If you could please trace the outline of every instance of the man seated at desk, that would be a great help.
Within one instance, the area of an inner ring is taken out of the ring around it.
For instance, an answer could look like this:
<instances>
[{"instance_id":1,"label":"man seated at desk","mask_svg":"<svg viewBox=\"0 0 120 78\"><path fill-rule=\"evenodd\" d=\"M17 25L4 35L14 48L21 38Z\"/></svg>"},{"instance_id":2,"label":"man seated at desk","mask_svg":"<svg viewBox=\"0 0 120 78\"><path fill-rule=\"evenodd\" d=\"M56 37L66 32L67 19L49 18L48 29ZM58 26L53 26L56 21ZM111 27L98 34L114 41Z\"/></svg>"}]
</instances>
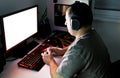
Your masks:
<instances>
[{"instance_id":1,"label":"man seated at desk","mask_svg":"<svg viewBox=\"0 0 120 78\"><path fill-rule=\"evenodd\" d=\"M41 54L44 61L44 62L50 66L50 72L51 78L108 78L108 73L109 67L111 63L110 62L110 58L106 47L104 43L96 31L92 27L93 16L90 8L87 4L77 1L74 3L67 9L65 19L66 19L65 24L66 25L67 25L68 32L73 36L75 36L75 39L73 43L67 48L63 48L51 47L47 48L47 52L45 52ZM63 55L62 60L60 64L61 65L57 65L57 64L53 57L54 55L58 55L60 56ZM53 52L54 54L53 56Z\"/></svg>"}]
</instances>

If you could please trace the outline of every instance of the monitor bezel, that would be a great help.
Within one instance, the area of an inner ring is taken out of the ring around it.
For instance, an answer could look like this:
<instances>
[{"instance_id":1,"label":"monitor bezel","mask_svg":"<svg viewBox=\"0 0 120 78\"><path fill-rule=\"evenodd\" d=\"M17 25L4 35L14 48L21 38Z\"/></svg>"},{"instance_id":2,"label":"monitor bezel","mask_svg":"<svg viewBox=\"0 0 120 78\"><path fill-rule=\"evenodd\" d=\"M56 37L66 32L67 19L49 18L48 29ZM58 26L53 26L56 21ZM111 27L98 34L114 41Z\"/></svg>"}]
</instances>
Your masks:
<instances>
[{"instance_id":1,"label":"monitor bezel","mask_svg":"<svg viewBox=\"0 0 120 78\"><path fill-rule=\"evenodd\" d=\"M39 35L38 32L38 28L39 24L38 21L39 23L38 18L38 14L39 16L38 9L38 5L33 5L35 6L32 6L19 10L6 14L2 16L1 15L2 21L2 27L3 25L2 30L3 38L2 42L3 40L3 45L5 57L8 57L12 55L13 54L17 54L15 52L17 51L15 50L21 46L23 46L27 45L27 40L31 38L31 37L35 37ZM37 32L34 34L25 39L14 46L7 50L6 45L5 34L4 27L4 23L3 18L8 16L16 14L20 12L25 11L36 7L37 9Z\"/></svg>"}]
</instances>

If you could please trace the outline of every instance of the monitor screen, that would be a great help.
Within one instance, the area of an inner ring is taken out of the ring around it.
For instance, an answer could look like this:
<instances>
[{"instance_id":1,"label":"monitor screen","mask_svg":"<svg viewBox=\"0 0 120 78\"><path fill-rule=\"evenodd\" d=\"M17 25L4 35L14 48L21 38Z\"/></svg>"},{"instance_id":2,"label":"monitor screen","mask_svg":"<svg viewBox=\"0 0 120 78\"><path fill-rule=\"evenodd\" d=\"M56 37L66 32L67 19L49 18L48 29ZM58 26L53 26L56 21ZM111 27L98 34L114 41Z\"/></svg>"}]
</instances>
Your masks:
<instances>
[{"instance_id":1,"label":"monitor screen","mask_svg":"<svg viewBox=\"0 0 120 78\"><path fill-rule=\"evenodd\" d=\"M12 48L16 46L33 35L36 33L37 33L37 22L38 24L37 19L37 6L32 6L34 7L30 7L20 11L7 15L3 17L4 32L5 42L6 52Z\"/></svg>"}]
</instances>

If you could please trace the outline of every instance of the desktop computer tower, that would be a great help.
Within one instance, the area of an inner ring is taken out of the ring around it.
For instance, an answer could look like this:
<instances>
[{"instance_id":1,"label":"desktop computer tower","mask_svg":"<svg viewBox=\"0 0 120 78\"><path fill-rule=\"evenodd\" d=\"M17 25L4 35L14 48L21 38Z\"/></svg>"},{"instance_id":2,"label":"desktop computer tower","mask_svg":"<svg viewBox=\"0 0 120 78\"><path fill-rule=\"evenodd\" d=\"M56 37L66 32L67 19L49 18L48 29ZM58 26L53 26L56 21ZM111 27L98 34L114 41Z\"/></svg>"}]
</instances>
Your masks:
<instances>
[{"instance_id":1,"label":"desktop computer tower","mask_svg":"<svg viewBox=\"0 0 120 78\"><path fill-rule=\"evenodd\" d=\"M1 53L0 55L0 73L3 71L5 63L5 59Z\"/></svg>"},{"instance_id":2,"label":"desktop computer tower","mask_svg":"<svg viewBox=\"0 0 120 78\"><path fill-rule=\"evenodd\" d=\"M0 73L3 71L4 67L5 63L6 65L5 53L1 39L0 37Z\"/></svg>"},{"instance_id":3,"label":"desktop computer tower","mask_svg":"<svg viewBox=\"0 0 120 78\"><path fill-rule=\"evenodd\" d=\"M3 30L2 23L2 19L0 17L0 74L3 70L4 66L6 64L5 53L4 48L3 45L4 47L3 41L4 43L3 39L2 28Z\"/></svg>"},{"instance_id":4,"label":"desktop computer tower","mask_svg":"<svg viewBox=\"0 0 120 78\"><path fill-rule=\"evenodd\" d=\"M47 18L41 21L39 26L38 27L38 32L41 38L46 38L47 37L52 33L51 28L49 22L49 20Z\"/></svg>"}]
</instances>

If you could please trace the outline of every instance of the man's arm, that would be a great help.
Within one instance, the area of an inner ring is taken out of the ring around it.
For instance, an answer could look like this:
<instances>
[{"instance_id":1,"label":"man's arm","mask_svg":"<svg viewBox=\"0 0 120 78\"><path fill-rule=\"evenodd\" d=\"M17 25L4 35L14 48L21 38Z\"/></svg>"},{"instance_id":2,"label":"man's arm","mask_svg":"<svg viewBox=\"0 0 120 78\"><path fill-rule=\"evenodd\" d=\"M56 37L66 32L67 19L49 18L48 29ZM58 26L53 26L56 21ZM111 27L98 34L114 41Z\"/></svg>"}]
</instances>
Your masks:
<instances>
[{"instance_id":1,"label":"man's arm","mask_svg":"<svg viewBox=\"0 0 120 78\"><path fill-rule=\"evenodd\" d=\"M51 47L47 48L47 51L53 52L51 53L55 56L60 56L64 55L64 54L68 48L69 47L62 48L54 47Z\"/></svg>"},{"instance_id":2,"label":"man's arm","mask_svg":"<svg viewBox=\"0 0 120 78\"><path fill-rule=\"evenodd\" d=\"M47 52L45 52L41 54L42 56L43 61L50 66L50 72L51 78L64 78L58 74L57 71L58 66L53 57L50 51Z\"/></svg>"},{"instance_id":3,"label":"man's arm","mask_svg":"<svg viewBox=\"0 0 120 78\"><path fill-rule=\"evenodd\" d=\"M50 69L51 78L64 78L62 76L57 73L57 70L58 66L56 62L54 61L56 60L51 60L50 65L49 63Z\"/></svg>"}]
</instances>

